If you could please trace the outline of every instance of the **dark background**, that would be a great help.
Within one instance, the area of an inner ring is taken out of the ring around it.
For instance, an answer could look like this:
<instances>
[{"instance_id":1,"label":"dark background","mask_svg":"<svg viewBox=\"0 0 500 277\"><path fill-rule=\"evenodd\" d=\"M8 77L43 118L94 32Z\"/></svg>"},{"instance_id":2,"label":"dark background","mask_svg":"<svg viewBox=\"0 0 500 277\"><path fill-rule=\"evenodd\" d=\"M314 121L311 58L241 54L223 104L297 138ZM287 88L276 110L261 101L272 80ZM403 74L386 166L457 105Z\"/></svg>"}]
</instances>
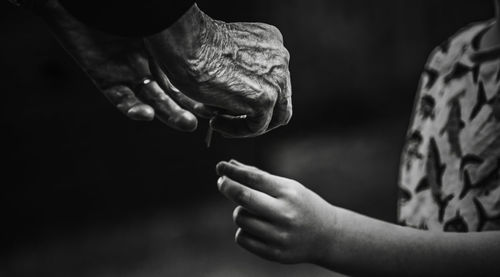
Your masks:
<instances>
[{"instance_id":1,"label":"dark background","mask_svg":"<svg viewBox=\"0 0 500 277\"><path fill-rule=\"evenodd\" d=\"M207 122L202 121L197 132L186 134L171 130L158 122L140 123L128 120L110 105L57 43L41 20L28 12L15 8L4 1L0 2L0 71L2 90L2 207L2 236L0 276L323 276L331 274L325 270L308 265L286 266L264 261L245 252L233 243L232 205L217 193L214 166L218 160L234 158L300 181L334 204L385 220L395 222L398 162L421 70L430 51L460 28L470 23L493 17L493 5L488 1L404 1L394 0L374 1L324 0L260 1L204 1L199 4L202 10L215 18L227 21L260 21L276 25L282 32L291 57L294 115L289 125L255 139L229 140L216 136L212 148L206 149L203 143Z\"/></svg>"}]
</instances>

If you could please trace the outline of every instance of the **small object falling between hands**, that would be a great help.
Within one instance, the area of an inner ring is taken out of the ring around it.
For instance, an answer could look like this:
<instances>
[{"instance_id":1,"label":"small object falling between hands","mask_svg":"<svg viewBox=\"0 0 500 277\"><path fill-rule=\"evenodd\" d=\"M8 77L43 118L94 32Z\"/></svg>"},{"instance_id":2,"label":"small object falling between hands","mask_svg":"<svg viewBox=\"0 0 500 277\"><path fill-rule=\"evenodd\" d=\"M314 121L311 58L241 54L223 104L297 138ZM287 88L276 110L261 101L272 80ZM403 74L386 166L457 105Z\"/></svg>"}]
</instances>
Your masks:
<instances>
[{"instance_id":1,"label":"small object falling between hands","mask_svg":"<svg viewBox=\"0 0 500 277\"><path fill-rule=\"evenodd\" d=\"M208 128L207 133L205 139L207 149L208 148L210 148L212 140L213 134L213 127L212 129L211 122L213 120L210 120L208 126Z\"/></svg>"},{"instance_id":2,"label":"small object falling between hands","mask_svg":"<svg viewBox=\"0 0 500 277\"><path fill-rule=\"evenodd\" d=\"M247 115L241 115L235 116L223 114L220 115L216 113L216 115L209 120L209 122L207 132L205 137L205 141L207 148L210 148L211 144L212 144L213 136L214 131L212 126L212 122L217 116L226 117L230 117L234 119L246 119L247 117Z\"/></svg>"}]
</instances>

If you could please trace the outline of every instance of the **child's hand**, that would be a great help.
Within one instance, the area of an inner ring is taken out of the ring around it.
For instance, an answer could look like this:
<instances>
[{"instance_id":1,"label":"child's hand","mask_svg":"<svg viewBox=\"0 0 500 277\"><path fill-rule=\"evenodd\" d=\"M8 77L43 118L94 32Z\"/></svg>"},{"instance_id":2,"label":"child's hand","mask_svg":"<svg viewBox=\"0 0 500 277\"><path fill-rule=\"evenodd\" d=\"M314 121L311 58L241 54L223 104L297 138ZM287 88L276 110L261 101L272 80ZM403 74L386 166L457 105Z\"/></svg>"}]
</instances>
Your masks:
<instances>
[{"instance_id":1,"label":"child's hand","mask_svg":"<svg viewBox=\"0 0 500 277\"><path fill-rule=\"evenodd\" d=\"M235 239L238 244L249 251L268 259L284 263L315 262L321 258L324 247L323 238L326 231L330 230L335 221L334 208L328 203L316 194L299 183L293 180L273 175L253 167L232 160L228 162L221 162L216 166L217 172L220 177L217 183L219 190L229 199L240 205L234 210L233 217L234 221L238 226Z\"/></svg>"}]
</instances>

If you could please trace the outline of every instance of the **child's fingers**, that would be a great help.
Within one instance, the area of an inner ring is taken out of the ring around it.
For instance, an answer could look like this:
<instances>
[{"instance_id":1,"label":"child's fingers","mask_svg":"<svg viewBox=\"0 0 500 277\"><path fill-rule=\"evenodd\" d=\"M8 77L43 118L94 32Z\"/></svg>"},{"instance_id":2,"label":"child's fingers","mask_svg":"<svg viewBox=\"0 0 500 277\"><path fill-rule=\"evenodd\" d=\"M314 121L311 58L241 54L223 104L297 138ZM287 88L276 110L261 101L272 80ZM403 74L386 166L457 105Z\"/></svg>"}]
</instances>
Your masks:
<instances>
[{"instance_id":1,"label":"child's fingers","mask_svg":"<svg viewBox=\"0 0 500 277\"><path fill-rule=\"evenodd\" d=\"M277 260L279 255L275 249L271 247L266 243L246 232L240 228L238 228L235 235L235 239L236 243L245 249L257 255L266 259L273 260Z\"/></svg>"},{"instance_id":2,"label":"child's fingers","mask_svg":"<svg viewBox=\"0 0 500 277\"><path fill-rule=\"evenodd\" d=\"M236 225L246 232L256 237L265 241L275 241L280 239L275 227L269 223L259 218L248 211L241 206L235 208L233 215L233 220Z\"/></svg>"},{"instance_id":3,"label":"child's fingers","mask_svg":"<svg viewBox=\"0 0 500 277\"><path fill-rule=\"evenodd\" d=\"M222 176L226 176L234 180L254 189L276 197L279 196L284 186L281 182L276 182L274 176L268 173L254 167L243 165L237 165L233 163L225 162L219 162L216 167L217 173Z\"/></svg>"},{"instance_id":4,"label":"child's fingers","mask_svg":"<svg viewBox=\"0 0 500 277\"><path fill-rule=\"evenodd\" d=\"M278 200L268 195L243 185L225 176L218 178L217 184L219 191L227 198L232 201L239 205L240 205L256 214L268 218L274 218L279 215L276 213L280 210Z\"/></svg>"},{"instance_id":5,"label":"child's fingers","mask_svg":"<svg viewBox=\"0 0 500 277\"><path fill-rule=\"evenodd\" d=\"M247 165L242 163L234 159L231 159L229 162L229 163L240 166L249 166Z\"/></svg>"}]
</instances>

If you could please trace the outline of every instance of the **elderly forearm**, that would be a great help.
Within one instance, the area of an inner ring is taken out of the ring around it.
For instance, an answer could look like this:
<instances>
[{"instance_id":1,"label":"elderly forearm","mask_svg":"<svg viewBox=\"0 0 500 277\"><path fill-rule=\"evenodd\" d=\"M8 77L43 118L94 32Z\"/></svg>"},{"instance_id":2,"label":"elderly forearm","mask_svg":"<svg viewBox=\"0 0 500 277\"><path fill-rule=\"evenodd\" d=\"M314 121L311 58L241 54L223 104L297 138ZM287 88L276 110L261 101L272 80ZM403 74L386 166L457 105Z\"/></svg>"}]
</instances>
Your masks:
<instances>
[{"instance_id":1,"label":"elderly forearm","mask_svg":"<svg viewBox=\"0 0 500 277\"><path fill-rule=\"evenodd\" d=\"M414 276L488 276L493 275L493 269L497 268L500 255L500 232L464 233L452 233L424 231L396 225L374 219L343 209L332 207L337 215L337 220L332 225L325 238L329 243L325 244L325 249L317 263L322 266L337 271L353 275Z\"/></svg>"},{"instance_id":2,"label":"elderly forearm","mask_svg":"<svg viewBox=\"0 0 500 277\"><path fill-rule=\"evenodd\" d=\"M214 29L215 26L212 19L201 11L195 3L189 10L185 13L173 24L168 28L158 33L148 37L146 37L146 42L151 47L163 49L162 53L170 53L174 55L179 56L183 59L189 59L189 53L194 53L197 49L201 48L203 40L207 37L209 32L216 32Z\"/></svg>"},{"instance_id":3,"label":"elderly forearm","mask_svg":"<svg viewBox=\"0 0 500 277\"><path fill-rule=\"evenodd\" d=\"M176 21L193 5L194 1L190 0L150 0L146 1L142 0L129 0L125 1L115 0L59 0L65 8L86 25L99 29L111 34L136 37L142 37L157 33L167 28Z\"/></svg>"}]
</instances>

